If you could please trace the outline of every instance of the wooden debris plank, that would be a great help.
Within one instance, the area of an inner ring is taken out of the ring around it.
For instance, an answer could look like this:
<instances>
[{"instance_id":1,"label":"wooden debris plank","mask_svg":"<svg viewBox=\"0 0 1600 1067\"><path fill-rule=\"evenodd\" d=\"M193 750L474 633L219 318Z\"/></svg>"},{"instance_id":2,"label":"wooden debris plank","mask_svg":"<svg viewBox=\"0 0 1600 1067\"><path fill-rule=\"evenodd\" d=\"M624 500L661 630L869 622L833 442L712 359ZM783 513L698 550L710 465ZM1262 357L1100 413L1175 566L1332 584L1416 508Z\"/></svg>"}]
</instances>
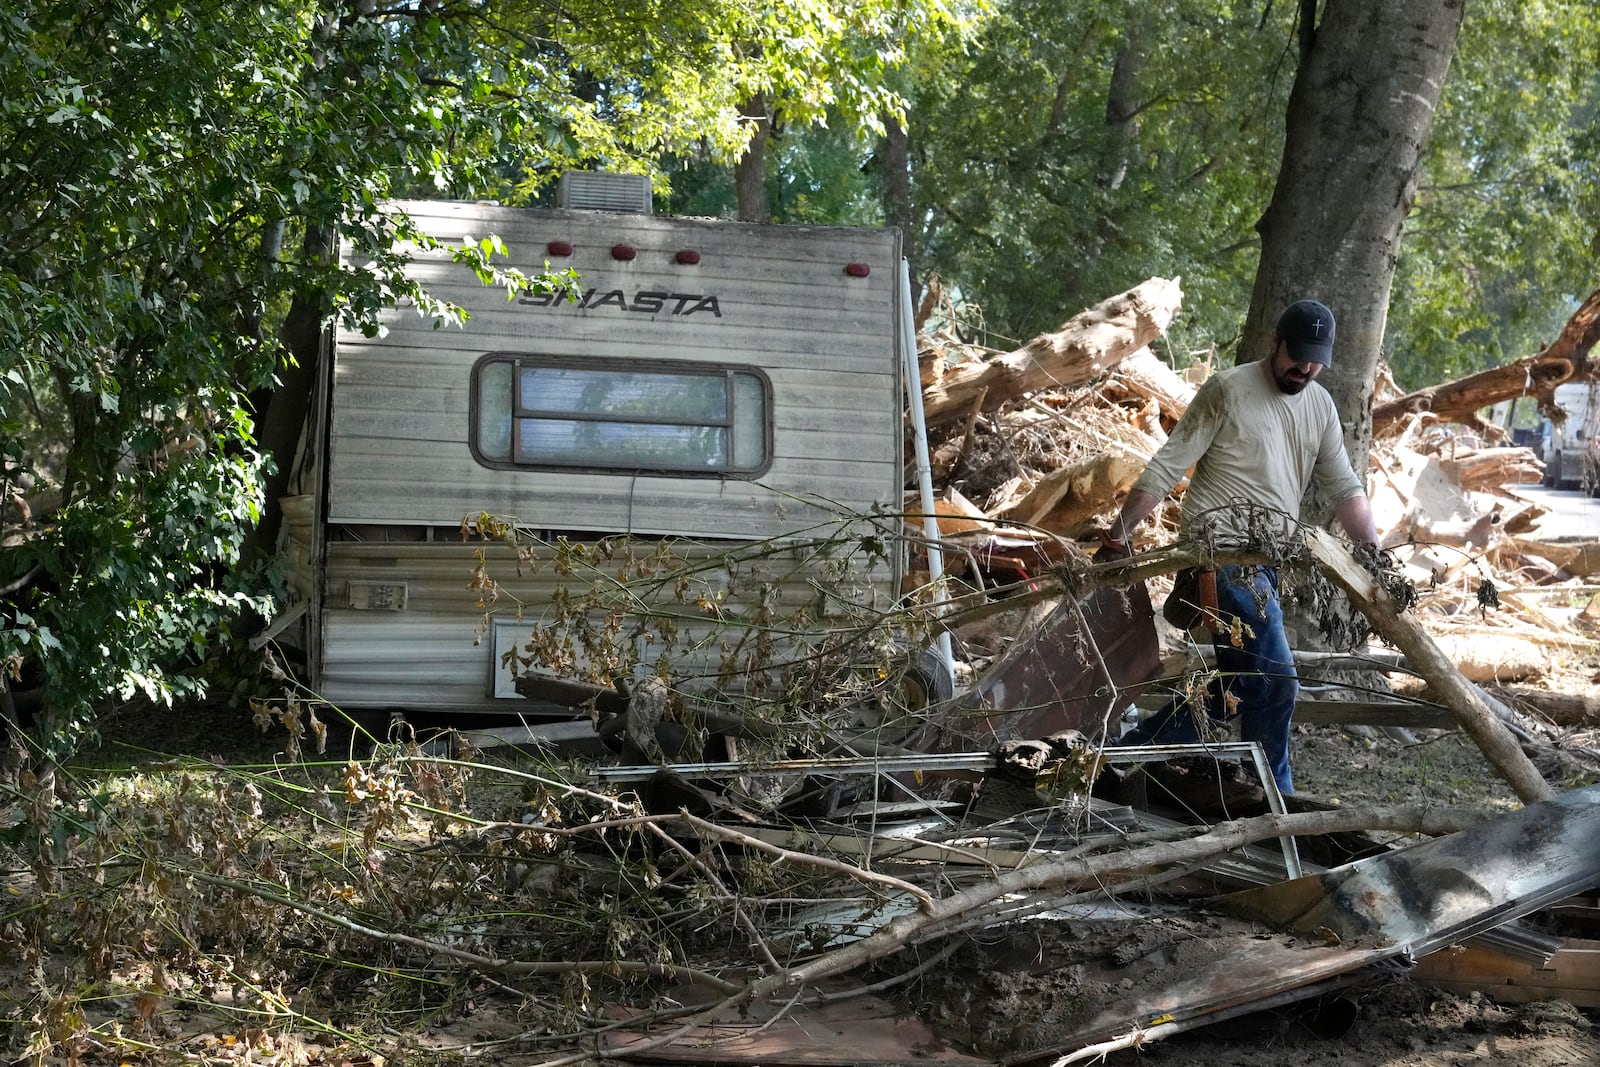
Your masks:
<instances>
[{"instance_id":1,"label":"wooden debris plank","mask_svg":"<svg viewBox=\"0 0 1600 1067\"><path fill-rule=\"evenodd\" d=\"M1470 941L1420 958L1411 976L1417 981L1457 993L1481 992L1497 1000L1519 1003L1560 998L1583 1008L1600 1007L1600 940L1569 939L1543 966Z\"/></svg>"},{"instance_id":2,"label":"wooden debris plank","mask_svg":"<svg viewBox=\"0 0 1600 1067\"><path fill-rule=\"evenodd\" d=\"M1438 729L1454 729L1459 724L1450 709L1441 705L1424 703L1320 700L1299 700L1296 705L1294 723L1302 724L1372 725L1377 726Z\"/></svg>"}]
</instances>

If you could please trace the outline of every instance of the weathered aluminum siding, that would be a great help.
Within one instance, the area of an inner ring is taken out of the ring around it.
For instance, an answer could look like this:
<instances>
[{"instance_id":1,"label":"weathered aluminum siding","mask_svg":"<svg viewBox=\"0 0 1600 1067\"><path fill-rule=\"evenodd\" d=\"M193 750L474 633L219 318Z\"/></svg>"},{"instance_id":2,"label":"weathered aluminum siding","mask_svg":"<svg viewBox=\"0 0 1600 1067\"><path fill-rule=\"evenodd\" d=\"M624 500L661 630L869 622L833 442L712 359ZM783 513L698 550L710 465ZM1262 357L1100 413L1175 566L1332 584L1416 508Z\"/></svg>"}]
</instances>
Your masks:
<instances>
[{"instance_id":1,"label":"weathered aluminum siding","mask_svg":"<svg viewBox=\"0 0 1600 1067\"><path fill-rule=\"evenodd\" d=\"M714 539L780 539L843 513L898 509L902 475L902 381L898 350L899 237L891 232L833 228L767 227L585 212L536 212L468 204L408 202L400 204L432 234L454 244L498 233L524 271L542 268L548 241L571 241L576 251L552 265L579 270L586 289L716 294L722 318L519 305L437 254L420 258L414 273L432 292L471 310L466 327L436 329L409 307L387 313L381 339L340 332L336 339L329 421L327 496L324 503L319 659L313 678L323 696L346 707L516 710L521 701L495 698L496 628L478 634L481 615L466 587L472 572L471 546L420 538L483 511L512 516L532 528ZM758 480L496 470L479 465L468 450L471 366L486 352L523 352L756 365L770 378L774 416L772 467ZM513 581L509 563L496 573L536 616L552 590L547 574ZM784 599L819 598L816 571L803 569L783 576ZM867 597L887 608L899 567L879 566ZM404 606L351 607L384 600L384 590L404 589ZM632 262L613 260L610 249L623 242L639 250ZM680 248L701 253L697 266L673 263ZM846 275L847 263L867 263L867 278ZM832 503L826 509L801 502L817 497ZM515 630L499 625L502 646Z\"/></svg>"},{"instance_id":2,"label":"weathered aluminum siding","mask_svg":"<svg viewBox=\"0 0 1600 1067\"><path fill-rule=\"evenodd\" d=\"M519 577L508 550L492 545L487 551L489 571L503 587L504 596L486 612L477 608L474 595L467 588L475 567L474 544L455 542L341 542L328 543L322 696L341 706L464 711L479 709L514 711L526 703L511 695L511 681L498 660L508 641L523 645L560 581L548 560L535 572L525 568ZM888 568L880 563L866 582L846 589L818 582L816 567L806 565L799 552L785 552L739 567L736 588L751 593L765 581L778 587L773 609L783 615L802 607L816 617L839 614L839 598L849 598L853 604L887 611L890 605ZM664 610L686 613L681 632L699 638L714 632L711 622L658 590ZM677 678L715 669L719 642L712 640L701 653L677 660ZM726 550L728 545L684 545L676 551L684 559L703 559ZM403 602L404 607L350 607L351 602L372 603L374 590L389 590L389 603ZM697 590L712 593L725 586L725 574L702 575L710 584ZM516 615L519 600L524 606L521 620ZM502 698L495 699L497 675Z\"/></svg>"},{"instance_id":3,"label":"weathered aluminum siding","mask_svg":"<svg viewBox=\"0 0 1600 1067\"><path fill-rule=\"evenodd\" d=\"M716 295L722 316L631 313L610 305L588 310L520 305L435 253L419 259L413 273L432 293L470 309L465 328L440 328L407 307L385 314L383 338L339 333L335 355L327 522L350 524L449 525L481 511L514 516L530 527L725 538L781 536L820 512L794 499L822 496L849 511L896 505L901 481L901 381L897 351L898 238L886 230L768 227L589 212L537 212L467 204L407 202L401 205L432 234L452 244L499 233L524 271L541 269L548 241L570 241L576 252L551 264L578 270L584 288ZM757 481L648 475L494 470L478 464L469 451L469 392L472 364L491 351L755 365L770 377L774 420L772 467ZM698 250L702 260L691 267L673 262L679 249ZM870 265L869 277L850 277L844 267L853 261ZM638 249L629 263L611 256L619 242Z\"/></svg>"}]
</instances>

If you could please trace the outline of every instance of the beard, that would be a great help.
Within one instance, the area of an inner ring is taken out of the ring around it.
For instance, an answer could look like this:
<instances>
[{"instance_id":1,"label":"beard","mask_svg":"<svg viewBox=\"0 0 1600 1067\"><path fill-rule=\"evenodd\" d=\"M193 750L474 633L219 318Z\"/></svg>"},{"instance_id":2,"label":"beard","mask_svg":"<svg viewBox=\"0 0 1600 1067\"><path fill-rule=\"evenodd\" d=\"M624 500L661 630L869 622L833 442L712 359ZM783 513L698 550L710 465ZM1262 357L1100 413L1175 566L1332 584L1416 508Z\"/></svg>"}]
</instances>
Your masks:
<instances>
[{"instance_id":1,"label":"beard","mask_svg":"<svg viewBox=\"0 0 1600 1067\"><path fill-rule=\"evenodd\" d=\"M1281 393L1288 395L1296 395L1302 392L1313 380L1311 375L1301 375L1293 366L1287 371L1279 373L1275 363L1272 368L1272 377L1276 386Z\"/></svg>"}]
</instances>

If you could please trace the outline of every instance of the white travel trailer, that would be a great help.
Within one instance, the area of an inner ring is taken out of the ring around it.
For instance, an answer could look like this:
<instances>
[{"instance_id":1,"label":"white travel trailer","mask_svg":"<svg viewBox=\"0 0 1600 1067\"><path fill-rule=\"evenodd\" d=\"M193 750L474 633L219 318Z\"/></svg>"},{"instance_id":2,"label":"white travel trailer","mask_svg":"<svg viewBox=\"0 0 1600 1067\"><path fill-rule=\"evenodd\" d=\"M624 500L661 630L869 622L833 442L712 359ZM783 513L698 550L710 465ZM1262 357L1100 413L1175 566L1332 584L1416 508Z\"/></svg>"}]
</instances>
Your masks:
<instances>
[{"instance_id":1,"label":"white travel trailer","mask_svg":"<svg viewBox=\"0 0 1600 1067\"><path fill-rule=\"evenodd\" d=\"M890 230L767 226L650 216L644 179L583 174L564 186L570 208L536 210L451 202L394 203L447 246L499 235L518 270L574 270L583 295L578 302L487 287L443 253L419 251L411 269L429 292L470 311L465 327L441 327L409 306L385 311L381 337L337 332L285 515L302 601L292 606L317 693L345 709L521 711L506 653L528 637L529 618L552 592L551 568L517 574L507 550L499 579L523 611L486 615L468 590L480 544L462 542L464 516L505 515L551 539L587 540L621 533L722 545L790 538L841 511L897 513L903 484L902 286L899 235ZM903 564L891 556L853 596L889 606L898 590ZM817 574L792 563L783 580L791 596L819 596ZM602 209L582 207L592 193Z\"/></svg>"}]
</instances>

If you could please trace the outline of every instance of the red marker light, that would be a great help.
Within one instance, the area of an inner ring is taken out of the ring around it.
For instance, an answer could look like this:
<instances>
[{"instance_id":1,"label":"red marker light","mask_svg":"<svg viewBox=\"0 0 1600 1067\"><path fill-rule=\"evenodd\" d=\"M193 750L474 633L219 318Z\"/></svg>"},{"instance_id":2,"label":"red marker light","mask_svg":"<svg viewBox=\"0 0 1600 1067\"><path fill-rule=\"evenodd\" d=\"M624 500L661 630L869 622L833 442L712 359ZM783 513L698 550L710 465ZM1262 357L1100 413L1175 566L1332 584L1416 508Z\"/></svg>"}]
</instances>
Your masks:
<instances>
[{"instance_id":1,"label":"red marker light","mask_svg":"<svg viewBox=\"0 0 1600 1067\"><path fill-rule=\"evenodd\" d=\"M869 264L860 262L847 263L844 269L845 273L852 277L863 278L869 276L871 268Z\"/></svg>"},{"instance_id":2,"label":"red marker light","mask_svg":"<svg viewBox=\"0 0 1600 1067\"><path fill-rule=\"evenodd\" d=\"M552 256L559 256L563 257L570 256L574 253L574 245L570 242L562 240L553 240L547 243L547 253Z\"/></svg>"},{"instance_id":3,"label":"red marker light","mask_svg":"<svg viewBox=\"0 0 1600 1067\"><path fill-rule=\"evenodd\" d=\"M630 261L636 258L638 250L634 247L626 244L617 244L612 247L611 252L614 259L621 261Z\"/></svg>"},{"instance_id":4,"label":"red marker light","mask_svg":"<svg viewBox=\"0 0 1600 1067\"><path fill-rule=\"evenodd\" d=\"M701 259L701 255L698 251L691 249L684 249L677 252L675 256L675 261L680 264L687 265L694 265L699 263Z\"/></svg>"}]
</instances>

